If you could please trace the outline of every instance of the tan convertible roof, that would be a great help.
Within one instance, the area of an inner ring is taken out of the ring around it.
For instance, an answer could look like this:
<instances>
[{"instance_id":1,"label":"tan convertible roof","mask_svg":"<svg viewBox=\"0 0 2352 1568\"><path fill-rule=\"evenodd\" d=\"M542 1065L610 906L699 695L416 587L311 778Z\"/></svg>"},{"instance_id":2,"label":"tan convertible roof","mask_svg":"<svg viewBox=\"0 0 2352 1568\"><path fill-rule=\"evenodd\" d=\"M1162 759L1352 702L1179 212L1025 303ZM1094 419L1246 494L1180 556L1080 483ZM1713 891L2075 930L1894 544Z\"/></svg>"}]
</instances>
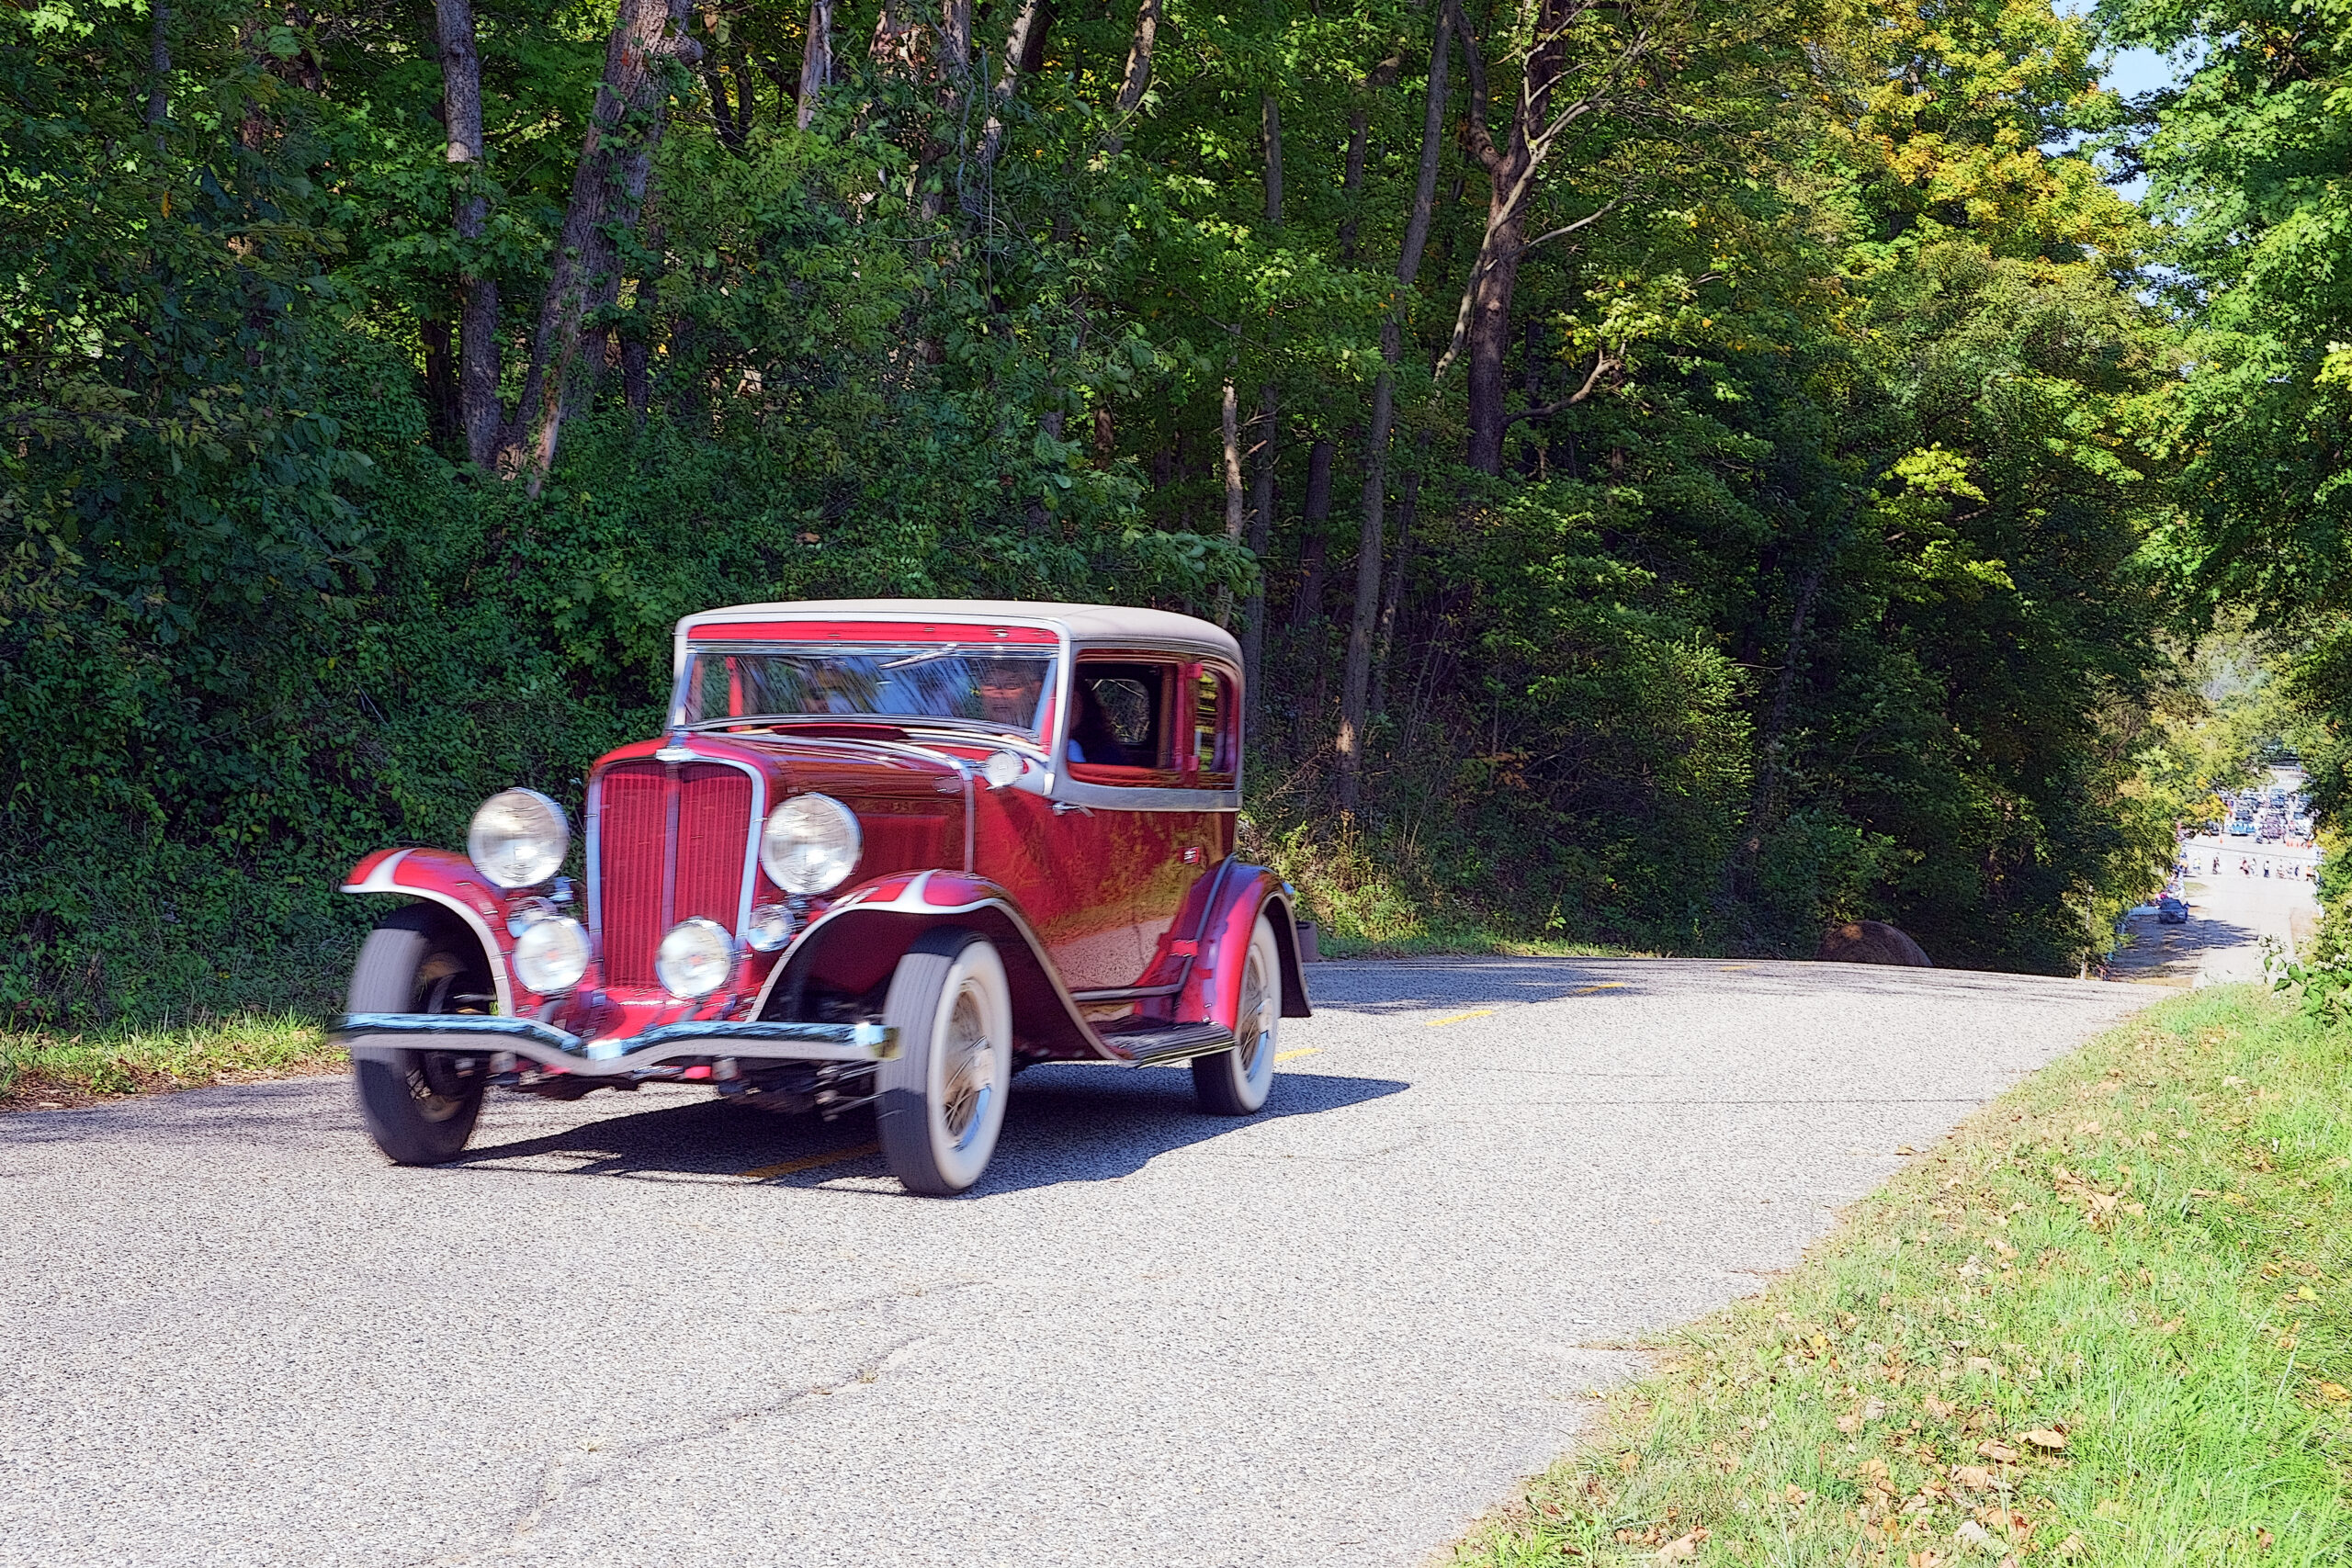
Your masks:
<instances>
[{"instance_id":1,"label":"tan convertible roof","mask_svg":"<svg viewBox=\"0 0 2352 1568\"><path fill-rule=\"evenodd\" d=\"M746 604L706 611L683 619L678 628L682 637L690 626L716 622L772 619L984 620L1042 622L1060 627L1075 644L1181 643L1222 654L1238 664L1241 654L1234 637L1208 621L1170 612L1131 607L1040 602L878 598Z\"/></svg>"}]
</instances>

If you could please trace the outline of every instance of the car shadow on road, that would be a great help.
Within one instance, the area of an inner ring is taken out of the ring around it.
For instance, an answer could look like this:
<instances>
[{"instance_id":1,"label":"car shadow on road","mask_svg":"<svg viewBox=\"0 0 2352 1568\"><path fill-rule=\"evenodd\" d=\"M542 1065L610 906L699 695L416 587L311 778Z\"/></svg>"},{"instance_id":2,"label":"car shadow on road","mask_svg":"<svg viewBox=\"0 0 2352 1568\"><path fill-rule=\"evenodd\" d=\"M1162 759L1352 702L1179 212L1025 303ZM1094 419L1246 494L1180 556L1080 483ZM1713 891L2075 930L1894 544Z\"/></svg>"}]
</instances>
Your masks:
<instances>
[{"instance_id":1,"label":"car shadow on road","mask_svg":"<svg viewBox=\"0 0 2352 1568\"><path fill-rule=\"evenodd\" d=\"M666 1104L586 1120L556 1131L479 1144L444 1169L825 1189L835 1192L895 1193L877 1148L870 1112L854 1112L828 1124L813 1116L779 1116L741 1101L670 1100ZM1278 1075L1266 1108L1253 1118L1212 1117L1194 1109L1188 1071L1048 1064L1016 1077L999 1147L974 1196L1129 1176L1159 1156L1281 1119L1332 1111L1394 1095L1411 1087L1401 1080L1308 1073Z\"/></svg>"}]
</instances>

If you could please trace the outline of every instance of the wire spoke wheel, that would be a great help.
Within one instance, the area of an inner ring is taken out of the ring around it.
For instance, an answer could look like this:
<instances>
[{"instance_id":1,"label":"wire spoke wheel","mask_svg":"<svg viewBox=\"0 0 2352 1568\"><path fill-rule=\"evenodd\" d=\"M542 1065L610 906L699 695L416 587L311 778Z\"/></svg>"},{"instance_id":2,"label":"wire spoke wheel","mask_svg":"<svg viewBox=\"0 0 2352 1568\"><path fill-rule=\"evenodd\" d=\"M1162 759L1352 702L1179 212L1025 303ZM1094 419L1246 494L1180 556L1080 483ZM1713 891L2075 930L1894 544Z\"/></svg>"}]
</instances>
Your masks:
<instances>
[{"instance_id":1,"label":"wire spoke wheel","mask_svg":"<svg viewBox=\"0 0 2352 1568\"><path fill-rule=\"evenodd\" d=\"M1201 1109L1216 1115L1251 1115L1262 1108L1271 1091L1280 1019L1280 954L1270 920L1262 912L1257 919L1244 960L1235 1019L1236 1044L1230 1049L1192 1061L1196 1100Z\"/></svg>"},{"instance_id":2,"label":"wire spoke wheel","mask_svg":"<svg viewBox=\"0 0 2352 1568\"><path fill-rule=\"evenodd\" d=\"M897 1032L898 1055L876 1066L876 1121L884 1153L894 1174L913 1192L946 1196L968 1189L986 1169L1001 1131L1011 1078L1012 1019L1009 984L995 947L978 933L959 927L924 932L899 961L888 989L884 1021Z\"/></svg>"},{"instance_id":3,"label":"wire spoke wheel","mask_svg":"<svg viewBox=\"0 0 2352 1568\"><path fill-rule=\"evenodd\" d=\"M477 1122L488 1078L488 1059L482 1053L363 1047L355 1051L354 1076L363 1122L380 1150L397 1164L443 1163L462 1152ZM468 936L439 911L420 906L397 911L370 934L353 974L347 1010L404 1014L479 1013L490 983L481 957Z\"/></svg>"}]
</instances>

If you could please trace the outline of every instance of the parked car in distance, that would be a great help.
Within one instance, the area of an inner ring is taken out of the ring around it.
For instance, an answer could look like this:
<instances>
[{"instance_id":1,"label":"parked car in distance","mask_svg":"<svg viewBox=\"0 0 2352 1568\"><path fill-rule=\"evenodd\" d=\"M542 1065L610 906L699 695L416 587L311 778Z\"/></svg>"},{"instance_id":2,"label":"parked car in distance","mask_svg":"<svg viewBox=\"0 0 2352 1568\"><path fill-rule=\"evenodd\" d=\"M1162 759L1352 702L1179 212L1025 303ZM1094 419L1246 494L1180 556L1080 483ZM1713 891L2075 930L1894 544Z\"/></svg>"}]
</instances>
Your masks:
<instances>
[{"instance_id":1,"label":"parked car in distance","mask_svg":"<svg viewBox=\"0 0 2352 1568\"><path fill-rule=\"evenodd\" d=\"M1198 1107L1216 1115L1250 1115L1267 1102L1281 1019L1309 1016L1290 888L1235 853L1242 776L1239 648L1216 626L1166 612L1078 604L885 600L750 604L692 615L676 625L668 734L607 753L586 778L583 886L566 877L571 827L555 801L526 788L495 795L475 816L465 855L428 848L379 851L353 868L344 891L403 899L366 942L336 1032L351 1054L363 1121L381 1151L399 1164L446 1162L463 1151L491 1089L570 1100L594 1089L678 1080L828 1118L871 1109L888 1165L910 1190L951 1194L978 1180L996 1145L1013 1072L1034 1062L1188 1063Z\"/></svg>"},{"instance_id":2,"label":"parked car in distance","mask_svg":"<svg viewBox=\"0 0 2352 1568\"><path fill-rule=\"evenodd\" d=\"M2171 925L2187 924L2188 918L2187 905L2177 897L2167 895L2159 898L2157 902L2157 918L2160 924Z\"/></svg>"}]
</instances>

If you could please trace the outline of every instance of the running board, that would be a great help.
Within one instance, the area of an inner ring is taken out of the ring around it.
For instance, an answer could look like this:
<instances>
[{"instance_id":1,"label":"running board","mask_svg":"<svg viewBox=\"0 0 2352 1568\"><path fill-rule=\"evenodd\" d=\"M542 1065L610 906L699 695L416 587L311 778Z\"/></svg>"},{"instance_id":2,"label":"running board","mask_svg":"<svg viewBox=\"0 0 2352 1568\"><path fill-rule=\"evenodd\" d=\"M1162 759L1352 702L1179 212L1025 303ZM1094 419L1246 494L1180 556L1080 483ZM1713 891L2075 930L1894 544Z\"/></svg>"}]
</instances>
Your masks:
<instances>
[{"instance_id":1,"label":"running board","mask_svg":"<svg viewBox=\"0 0 2352 1568\"><path fill-rule=\"evenodd\" d=\"M1140 1066L1165 1064L1214 1054L1234 1048L1237 1036L1223 1026L1211 1021L1169 1023L1155 1021L1141 1025L1096 1031L1104 1043L1122 1053L1128 1065Z\"/></svg>"}]
</instances>

